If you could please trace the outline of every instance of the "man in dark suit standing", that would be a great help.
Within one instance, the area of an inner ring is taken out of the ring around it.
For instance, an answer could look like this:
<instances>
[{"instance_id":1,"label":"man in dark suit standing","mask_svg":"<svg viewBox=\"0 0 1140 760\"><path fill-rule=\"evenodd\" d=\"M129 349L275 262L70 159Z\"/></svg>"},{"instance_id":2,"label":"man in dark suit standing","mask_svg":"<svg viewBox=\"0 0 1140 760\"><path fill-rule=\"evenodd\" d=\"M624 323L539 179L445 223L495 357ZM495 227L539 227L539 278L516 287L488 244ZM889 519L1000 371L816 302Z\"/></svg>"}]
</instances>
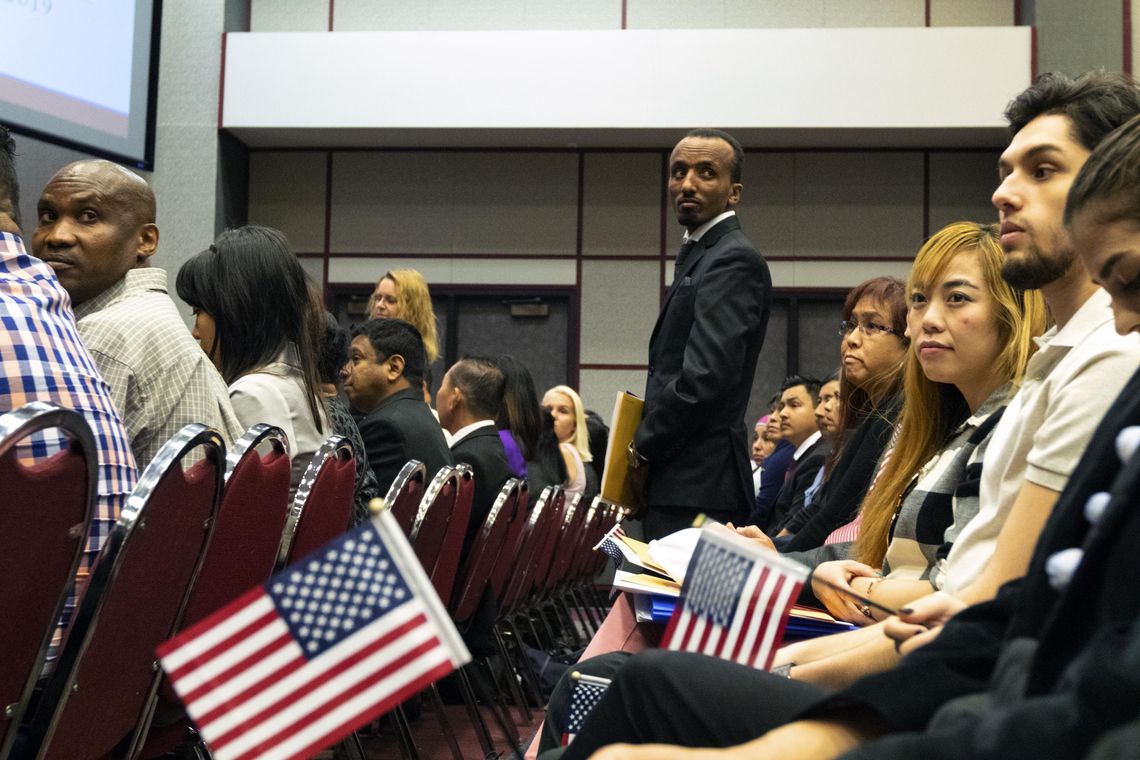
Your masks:
<instances>
[{"instance_id":1,"label":"man in dark suit standing","mask_svg":"<svg viewBox=\"0 0 1140 760\"><path fill-rule=\"evenodd\" d=\"M358 326L354 332L345 373L344 389L353 407L364 416L358 425L370 464L375 473L381 494L385 494L406 462L413 459L423 462L429 479L441 468L452 464L451 454L441 428L424 399L422 388L425 359L422 337L413 325L400 319L375 319Z\"/></svg>"},{"instance_id":2,"label":"man in dark suit standing","mask_svg":"<svg viewBox=\"0 0 1140 760\"><path fill-rule=\"evenodd\" d=\"M471 466L474 478L474 496L471 515L464 543L464 554L471 545L505 481L514 475L507 461L505 450L494 421L502 404L505 377L498 365L489 357L465 356L448 370L437 393L436 404L441 423L451 435L451 451L456 463L465 463Z\"/></svg>"},{"instance_id":3,"label":"man in dark suit standing","mask_svg":"<svg viewBox=\"0 0 1140 760\"><path fill-rule=\"evenodd\" d=\"M743 151L736 140L720 130L694 129L674 147L670 160L667 190L680 224L686 228L674 275L650 340L648 376L643 418L629 451L630 467L644 470L645 536L653 539L689 526L696 515L703 512L720 521L746 518L753 502L748 439L744 417L758 355L762 345L768 320L771 279L766 263L742 232L734 211L742 192Z\"/></svg>"}]
</instances>

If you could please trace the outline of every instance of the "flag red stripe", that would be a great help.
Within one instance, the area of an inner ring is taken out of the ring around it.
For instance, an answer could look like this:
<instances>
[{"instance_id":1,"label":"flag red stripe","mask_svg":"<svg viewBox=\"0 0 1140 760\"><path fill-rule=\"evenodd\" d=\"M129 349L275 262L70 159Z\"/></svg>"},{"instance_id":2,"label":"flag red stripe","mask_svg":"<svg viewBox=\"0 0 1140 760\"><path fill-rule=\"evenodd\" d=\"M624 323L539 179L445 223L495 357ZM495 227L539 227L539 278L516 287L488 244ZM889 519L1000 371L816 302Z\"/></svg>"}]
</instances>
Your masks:
<instances>
[{"instance_id":1,"label":"flag red stripe","mask_svg":"<svg viewBox=\"0 0 1140 760\"><path fill-rule=\"evenodd\" d=\"M285 662L281 666L232 696L208 711L194 716L197 725L207 725L244 702L252 696L295 673L307 664L303 656L299 655ZM183 697L183 704L189 705L202 696L234 678L241 676L243 671L270 655L275 651L292 643L292 638L287 634L279 641L280 645L258 651L245 660L241 666L226 671L227 677L215 679L193 693Z\"/></svg>"},{"instance_id":2,"label":"flag red stripe","mask_svg":"<svg viewBox=\"0 0 1140 760\"><path fill-rule=\"evenodd\" d=\"M762 666L764 670L770 670L776 652L783 640L786 630L790 610L792 605L790 603L783 611L778 622L778 629L774 640L774 644L768 656ZM803 583L793 581L793 585L789 600L794 603L798 596Z\"/></svg>"},{"instance_id":3,"label":"flag red stripe","mask_svg":"<svg viewBox=\"0 0 1140 760\"><path fill-rule=\"evenodd\" d=\"M263 722L270 716L280 712L294 700L296 694L314 690L401 637L410 630L426 623L426 618L422 612L407 622L388 632L351 655L341 662L312 679L301 684L291 691L284 693L273 702L223 733L213 737L209 744L218 749L246 731L249 727ZM257 692L261 693L270 690L279 681L289 674L280 672L258 686ZM241 709L241 703L235 700L231 702L231 710ZM198 724L203 731L209 731L207 722L199 720Z\"/></svg>"},{"instance_id":4,"label":"flag red stripe","mask_svg":"<svg viewBox=\"0 0 1140 760\"><path fill-rule=\"evenodd\" d=\"M238 630L232 635L217 644L168 674L170 678L177 681L227 651L247 640L264 628L276 622L280 619L275 610L270 608L266 614L255 620L245 627ZM287 631L283 631L283 635L287 635ZM278 642L275 638L273 643ZM190 701L187 696L186 701Z\"/></svg>"},{"instance_id":5,"label":"flag red stripe","mask_svg":"<svg viewBox=\"0 0 1140 760\"><path fill-rule=\"evenodd\" d=\"M700 642L688 651L704 652L710 638L710 634L714 631L720 630L720 626L710 617L705 617L705 626L700 638Z\"/></svg>"},{"instance_id":6,"label":"flag red stripe","mask_svg":"<svg viewBox=\"0 0 1140 760\"><path fill-rule=\"evenodd\" d=\"M251 589L228 604L192 626L182 631L173 638L159 645L156 650L157 655L162 658L168 655L228 618L238 610L247 606L263 594L264 590L260 585Z\"/></svg>"},{"instance_id":7,"label":"flag red stripe","mask_svg":"<svg viewBox=\"0 0 1140 760\"><path fill-rule=\"evenodd\" d=\"M727 626L716 626L719 630L719 635L714 654L718 657L723 657L727 638L731 628Z\"/></svg>"},{"instance_id":8,"label":"flag red stripe","mask_svg":"<svg viewBox=\"0 0 1140 760\"><path fill-rule=\"evenodd\" d=\"M276 734L247 750L239 758L252 758L261 757L277 744L296 733L302 727L319 719L332 710L350 700L424 653L438 648L440 644L437 637L433 636L397 659L369 674L367 678L363 679L303 716L299 716L295 723L284 727ZM220 749L225 742L220 740L212 744ZM305 692L312 691L316 684L314 681L314 687L305 687ZM420 618L426 624L426 618Z\"/></svg>"},{"instance_id":9,"label":"flag red stripe","mask_svg":"<svg viewBox=\"0 0 1140 760\"><path fill-rule=\"evenodd\" d=\"M735 661L740 655L751 628L755 625L754 618L757 602L767 580L769 569L765 566L761 571L750 596L745 611L745 617L741 627L739 636L732 651L727 659Z\"/></svg>"},{"instance_id":10,"label":"flag red stripe","mask_svg":"<svg viewBox=\"0 0 1140 760\"><path fill-rule=\"evenodd\" d=\"M446 661L421 676L361 713L350 722L345 724L317 739L301 750L282 760L306 760L319 751L334 744L360 727L369 723L421 691L431 683L451 673L454 669L450 661Z\"/></svg>"}]
</instances>

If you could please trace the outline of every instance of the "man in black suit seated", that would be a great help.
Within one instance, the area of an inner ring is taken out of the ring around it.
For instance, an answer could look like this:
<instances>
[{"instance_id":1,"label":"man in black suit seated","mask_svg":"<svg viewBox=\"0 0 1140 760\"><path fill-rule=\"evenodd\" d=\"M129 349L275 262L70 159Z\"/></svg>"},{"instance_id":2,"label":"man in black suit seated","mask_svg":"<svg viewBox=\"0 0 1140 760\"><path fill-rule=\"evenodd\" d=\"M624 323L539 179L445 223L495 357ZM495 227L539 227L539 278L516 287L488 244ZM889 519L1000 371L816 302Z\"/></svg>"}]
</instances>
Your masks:
<instances>
[{"instance_id":1,"label":"man in black suit seated","mask_svg":"<svg viewBox=\"0 0 1140 760\"><path fill-rule=\"evenodd\" d=\"M414 458L424 463L428 480L441 468L452 464L451 454L441 428L423 398L422 383L425 361L422 338L414 326L400 319L375 319L358 326L354 331L345 372L344 389L353 407L363 415L358 424L369 462L376 476L381 494L385 494L406 462Z\"/></svg>"},{"instance_id":2,"label":"man in black suit seated","mask_svg":"<svg viewBox=\"0 0 1140 760\"><path fill-rule=\"evenodd\" d=\"M750 510L754 498L745 412L770 310L771 277L766 263L742 232L734 210L741 197L744 154L737 140L720 130L698 129L691 132L675 146L670 158L667 191L678 221L686 230L669 289L650 339L648 375L643 416L628 453L632 469L643 472L646 512L644 537L655 538L689 527L694 517L703 512L721 521L740 521Z\"/></svg>"},{"instance_id":3,"label":"man in black suit seated","mask_svg":"<svg viewBox=\"0 0 1140 760\"><path fill-rule=\"evenodd\" d=\"M775 536L790 516L803 508L805 491L810 487L830 451L830 444L822 438L814 412L819 396L820 382L814 378L791 376L783 384L777 413L783 438L794 446L793 459L786 472L785 479L770 513L766 515L755 509L749 520L749 524L757 525L768 535Z\"/></svg>"},{"instance_id":4,"label":"man in black suit seated","mask_svg":"<svg viewBox=\"0 0 1140 760\"><path fill-rule=\"evenodd\" d=\"M449 369L436 396L436 405L441 424L451 435L451 451L456 463L466 463L472 467L475 487L471 516L464 543L464 555L471 545L503 484L512 474L495 421L503 400L504 378L502 371L491 358L477 356L465 356Z\"/></svg>"}]
</instances>

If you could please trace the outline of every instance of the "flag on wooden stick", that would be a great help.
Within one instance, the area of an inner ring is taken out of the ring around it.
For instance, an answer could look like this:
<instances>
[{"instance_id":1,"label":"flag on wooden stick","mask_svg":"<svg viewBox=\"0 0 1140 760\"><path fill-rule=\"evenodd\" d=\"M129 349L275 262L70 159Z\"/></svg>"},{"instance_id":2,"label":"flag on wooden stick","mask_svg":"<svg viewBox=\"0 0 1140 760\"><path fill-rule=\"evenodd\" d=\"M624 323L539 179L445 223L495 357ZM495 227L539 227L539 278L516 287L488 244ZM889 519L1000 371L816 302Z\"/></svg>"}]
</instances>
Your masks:
<instances>
[{"instance_id":1,"label":"flag on wooden stick","mask_svg":"<svg viewBox=\"0 0 1140 760\"><path fill-rule=\"evenodd\" d=\"M242 760L246 758L304 758L336 742L471 659L470 655L391 513L386 511L316 551L158 648L159 660L216 760Z\"/></svg>"},{"instance_id":2,"label":"flag on wooden stick","mask_svg":"<svg viewBox=\"0 0 1140 760\"><path fill-rule=\"evenodd\" d=\"M668 625L661 646L667 649L702 653L767 670L782 640L787 617L808 574L807 568L737 535L719 525L705 527L687 569L679 603Z\"/></svg>"}]
</instances>

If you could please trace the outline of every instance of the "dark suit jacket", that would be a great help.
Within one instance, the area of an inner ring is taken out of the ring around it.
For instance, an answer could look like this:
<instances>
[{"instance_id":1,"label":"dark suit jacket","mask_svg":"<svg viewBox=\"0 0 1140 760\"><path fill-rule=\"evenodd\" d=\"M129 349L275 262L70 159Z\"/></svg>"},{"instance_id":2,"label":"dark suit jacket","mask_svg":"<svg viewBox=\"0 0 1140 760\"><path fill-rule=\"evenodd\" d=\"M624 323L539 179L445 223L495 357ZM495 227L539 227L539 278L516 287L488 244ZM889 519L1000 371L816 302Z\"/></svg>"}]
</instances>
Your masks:
<instances>
[{"instance_id":1,"label":"dark suit jacket","mask_svg":"<svg viewBox=\"0 0 1140 760\"><path fill-rule=\"evenodd\" d=\"M471 516L464 543L464 555L470 546L481 527L505 481L514 476L508 461L498 430L492 425L476 430L453 442L451 449L456 464L465 463L471 466L474 479L474 494Z\"/></svg>"},{"instance_id":2,"label":"dark suit jacket","mask_svg":"<svg viewBox=\"0 0 1140 760\"><path fill-rule=\"evenodd\" d=\"M381 495L385 495L400 470L408 460L415 459L424 463L428 482L443 467L453 463L451 454L439 423L432 414L419 389L410 388L396 392L360 420L358 426L370 464L376 476Z\"/></svg>"},{"instance_id":3,"label":"dark suit jacket","mask_svg":"<svg viewBox=\"0 0 1140 760\"><path fill-rule=\"evenodd\" d=\"M743 517L750 511L753 493L745 412L770 310L771 279L766 263L741 231L735 215L720 222L702 236L675 275L650 339L648 376L643 419L634 436L636 450L649 461L645 498L650 509L659 507L731 512Z\"/></svg>"},{"instance_id":4,"label":"dark suit jacket","mask_svg":"<svg viewBox=\"0 0 1140 760\"><path fill-rule=\"evenodd\" d=\"M785 481L770 512L766 517L755 512L750 516L749 524L757 525L769 535L776 535L788 520L803 508L805 491L812 485L819 471L824 465L831 450L830 444L821 438L803 453L799 460L795 460L788 466L796 468L791 478Z\"/></svg>"},{"instance_id":5,"label":"dark suit jacket","mask_svg":"<svg viewBox=\"0 0 1140 760\"><path fill-rule=\"evenodd\" d=\"M893 731L921 731L947 700L975 694L993 701L976 718L953 721L938 733L905 733L867 745L849 757L886 758L1082 758L1097 736L1135 719L1140 698L1140 550L1140 457L1134 456L1122 469L1114 440L1121 429L1140 424L1140 376L1138 372L1128 383L1099 426L1047 522L1024 578L1005 584L994 600L965 609L949 622L936 640L904 659L894 670L861 680L808 711L808 716L858 716ZM1045 568L1048 559L1059 551L1076 547L1083 549L1083 558L1064 591L1052 588ZM991 677L1003 678L997 663L1010 664L1014 641L1036 647L1016 671L1025 686L1000 696L991 685ZM1083 511L1090 495L1110 491L1112 501L1094 527Z\"/></svg>"}]
</instances>

